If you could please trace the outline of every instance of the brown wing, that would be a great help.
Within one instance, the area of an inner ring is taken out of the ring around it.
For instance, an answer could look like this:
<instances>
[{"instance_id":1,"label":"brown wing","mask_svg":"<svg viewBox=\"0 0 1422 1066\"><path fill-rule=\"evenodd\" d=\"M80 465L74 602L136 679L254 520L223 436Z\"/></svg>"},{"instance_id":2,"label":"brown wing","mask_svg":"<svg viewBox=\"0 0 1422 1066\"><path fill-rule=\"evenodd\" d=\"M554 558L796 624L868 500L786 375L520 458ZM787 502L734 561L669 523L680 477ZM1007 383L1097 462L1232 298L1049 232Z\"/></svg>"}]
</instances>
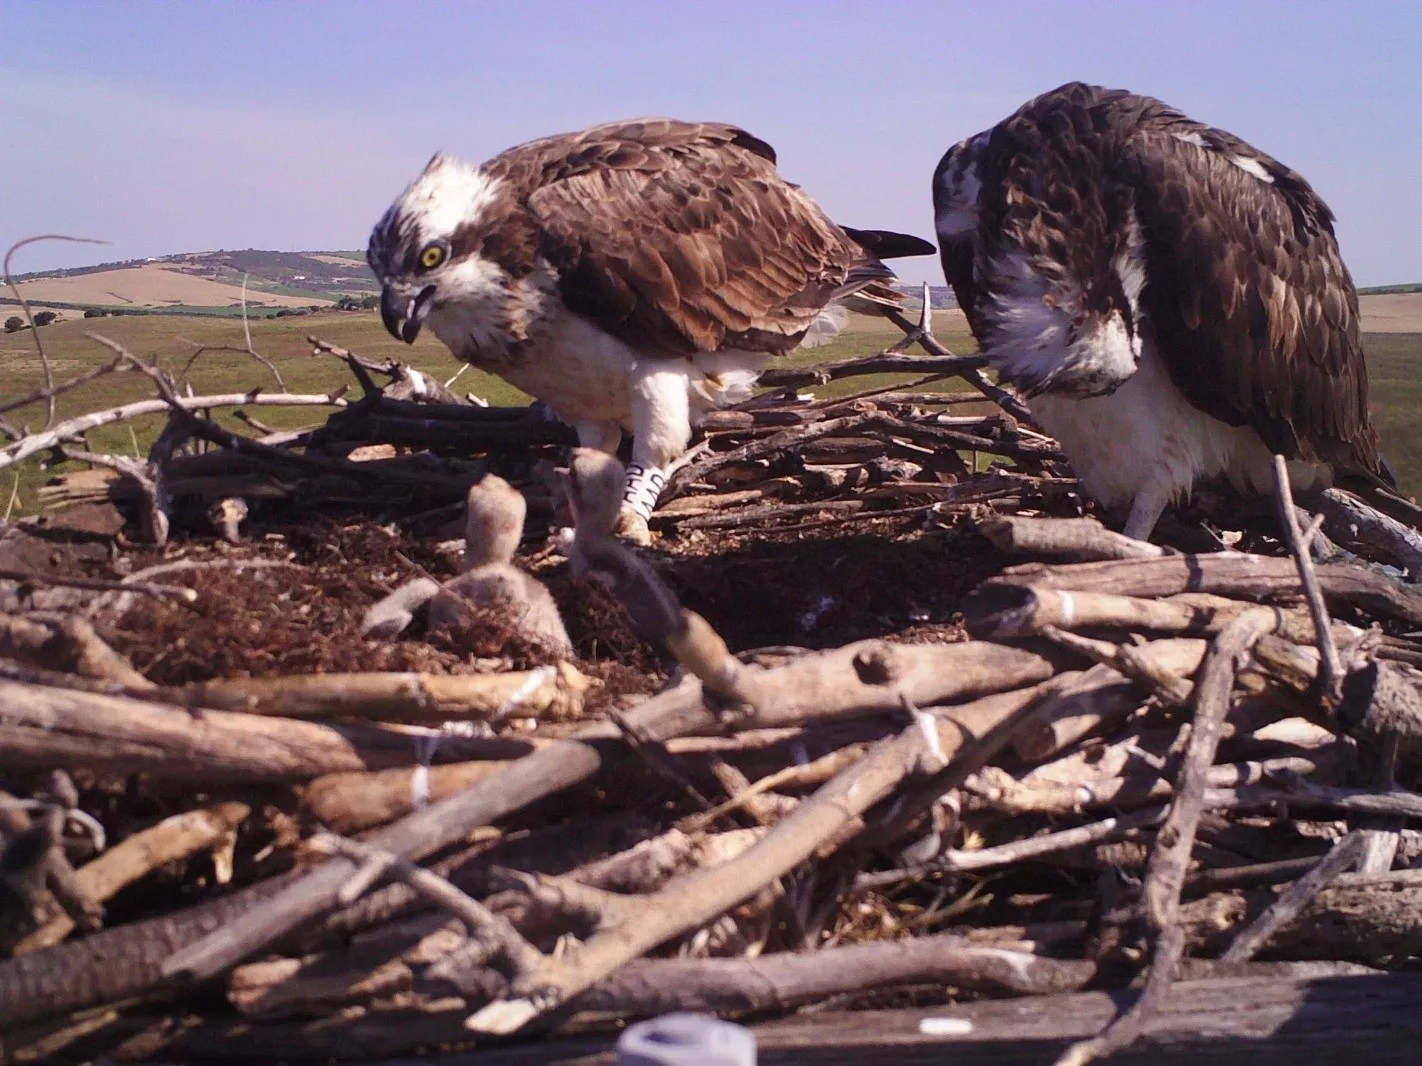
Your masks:
<instances>
[{"instance_id":1,"label":"brown wing","mask_svg":"<svg viewBox=\"0 0 1422 1066\"><path fill-rule=\"evenodd\" d=\"M1343 469L1379 474L1378 439L1369 419L1367 371L1361 346L1357 294L1334 237L1331 212L1300 175L1237 139L1162 108L1127 141L1123 162L1134 193L1134 205L1147 240L1147 281L1140 299L1174 379L1194 405L1231 424L1251 424L1271 449L1289 456L1330 462Z\"/></svg>"},{"instance_id":2,"label":"brown wing","mask_svg":"<svg viewBox=\"0 0 1422 1066\"><path fill-rule=\"evenodd\" d=\"M561 271L560 293L568 305L639 349L670 354L738 348L779 353L792 349L831 298L892 273L832 223L806 194L777 175L771 148L733 126L648 120L593 129L542 150L541 181L526 202L539 231L539 249Z\"/></svg>"}]
</instances>

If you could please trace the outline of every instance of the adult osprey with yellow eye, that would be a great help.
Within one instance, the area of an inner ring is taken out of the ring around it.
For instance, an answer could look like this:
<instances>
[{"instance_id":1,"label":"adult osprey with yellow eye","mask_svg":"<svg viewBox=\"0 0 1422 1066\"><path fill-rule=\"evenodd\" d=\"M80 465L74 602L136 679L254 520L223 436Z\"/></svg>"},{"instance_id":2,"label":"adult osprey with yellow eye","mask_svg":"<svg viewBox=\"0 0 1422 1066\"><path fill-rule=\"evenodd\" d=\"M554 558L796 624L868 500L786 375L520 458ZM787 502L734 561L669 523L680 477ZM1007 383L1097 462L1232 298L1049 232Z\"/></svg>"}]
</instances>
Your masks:
<instances>
[{"instance_id":1,"label":"adult osprey with yellow eye","mask_svg":"<svg viewBox=\"0 0 1422 1066\"><path fill-rule=\"evenodd\" d=\"M1295 488L1321 487L1337 476L1391 484L1370 419L1356 290L1339 254L1330 210L1299 174L1232 135L1197 122L1154 99L1072 82L1036 98L994 128L961 142L945 154L934 175L933 194L943 267L979 343L1001 375L1026 391L1033 414L1059 441L1087 491L1106 507L1128 511L1125 533L1146 539L1168 503L1188 493L1197 480L1224 475L1241 489L1266 493L1273 485L1271 453L1286 456Z\"/></svg>"},{"instance_id":2,"label":"adult osprey with yellow eye","mask_svg":"<svg viewBox=\"0 0 1422 1066\"><path fill-rule=\"evenodd\" d=\"M425 324L460 358L547 402L558 416L575 427L582 445L615 452L625 428L634 435L622 529L640 540L665 479L664 469L687 447L694 413L746 397L768 358L796 348L832 302L854 294L875 301L896 302L882 258L933 253L933 245L909 236L837 227L805 193L779 176L771 146L732 125L648 119L609 124L516 146L478 167L439 154L376 224L368 249L369 264L382 284L381 314L390 333L411 343Z\"/></svg>"}]
</instances>

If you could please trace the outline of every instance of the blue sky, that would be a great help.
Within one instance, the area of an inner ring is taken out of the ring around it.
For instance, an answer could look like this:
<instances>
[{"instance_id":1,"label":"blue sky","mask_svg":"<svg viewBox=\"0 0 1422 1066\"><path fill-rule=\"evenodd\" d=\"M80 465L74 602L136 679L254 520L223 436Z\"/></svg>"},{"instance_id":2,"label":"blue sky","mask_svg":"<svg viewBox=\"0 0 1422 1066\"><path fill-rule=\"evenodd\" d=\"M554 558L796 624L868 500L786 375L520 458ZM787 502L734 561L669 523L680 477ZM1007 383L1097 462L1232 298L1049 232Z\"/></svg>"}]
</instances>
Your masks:
<instances>
[{"instance_id":1,"label":"blue sky","mask_svg":"<svg viewBox=\"0 0 1422 1066\"><path fill-rule=\"evenodd\" d=\"M1248 140L1303 172L1335 209L1343 252L1360 285L1422 280L1422 5L1416 2L1051 3L617 2L235 2L0 0L0 248L32 233L53 231L110 239L112 248L41 246L25 250L19 271L218 247L300 249L363 247L373 221L437 148L479 160L523 139L643 113L734 121L775 145L784 174L803 185L845 224L933 234L928 185L937 158L954 142L994 123L1034 94L1075 78L1149 93ZM931 259L904 268L905 278L942 281Z\"/></svg>"}]
</instances>

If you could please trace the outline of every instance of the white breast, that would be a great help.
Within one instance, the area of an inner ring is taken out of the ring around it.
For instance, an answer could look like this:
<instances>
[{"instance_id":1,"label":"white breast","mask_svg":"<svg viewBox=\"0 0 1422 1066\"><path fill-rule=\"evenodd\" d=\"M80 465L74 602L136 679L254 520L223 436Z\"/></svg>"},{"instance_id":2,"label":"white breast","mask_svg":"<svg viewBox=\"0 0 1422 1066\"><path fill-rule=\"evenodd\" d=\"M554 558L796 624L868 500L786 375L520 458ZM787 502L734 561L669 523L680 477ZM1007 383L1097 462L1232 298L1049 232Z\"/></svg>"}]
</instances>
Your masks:
<instances>
[{"instance_id":1,"label":"white breast","mask_svg":"<svg viewBox=\"0 0 1422 1066\"><path fill-rule=\"evenodd\" d=\"M1196 480L1224 475L1240 489L1266 493L1272 486L1271 453L1252 428L1231 426L1193 407L1171 380L1154 344L1146 340L1137 372L1110 396L1076 399L1046 394L1031 399L1030 408L1045 430L1057 438L1088 493L1109 508L1127 508L1144 500L1161 505L1187 497ZM1303 488L1311 478L1310 464L1290 464L1294 482Z\"/></svg>"}]
</instances>

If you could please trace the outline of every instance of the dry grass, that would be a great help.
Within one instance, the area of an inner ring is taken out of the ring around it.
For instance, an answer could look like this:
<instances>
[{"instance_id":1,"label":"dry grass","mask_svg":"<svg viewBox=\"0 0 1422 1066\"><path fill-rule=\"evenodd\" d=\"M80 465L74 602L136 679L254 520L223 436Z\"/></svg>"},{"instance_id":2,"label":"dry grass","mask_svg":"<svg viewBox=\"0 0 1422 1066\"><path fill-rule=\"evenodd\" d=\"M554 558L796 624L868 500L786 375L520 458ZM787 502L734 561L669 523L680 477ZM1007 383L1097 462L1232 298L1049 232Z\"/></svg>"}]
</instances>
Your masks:
<instances>
[{"instance_id":1,"label":"dry grass","mask_svg":"<svg viewBox=\"0 0 1422 1066\"><path fill-rule=\"evenodd\" d=\"M1360 303L1364 332L1393 334L1398 333L1422 334L1422 293L1394 293L1360 296Z\"/></svg>"},{"instance_id":2,"label":"dry grass","mask_svg":"<svg viewBox=\"0 0 1422 1066\"><path fill-rule=\"evenodd\" d=\"M163 265L150 264L141 267L123 268L70 277L34 279L20 283L21 292L30 303L52 302L113 307L213 307L236 306L241 303L241 286L217 281ZM248 293L248 306L289 307L332 303L323 299L280 295L251 288Z\"/></svg>"}]
</instances>

